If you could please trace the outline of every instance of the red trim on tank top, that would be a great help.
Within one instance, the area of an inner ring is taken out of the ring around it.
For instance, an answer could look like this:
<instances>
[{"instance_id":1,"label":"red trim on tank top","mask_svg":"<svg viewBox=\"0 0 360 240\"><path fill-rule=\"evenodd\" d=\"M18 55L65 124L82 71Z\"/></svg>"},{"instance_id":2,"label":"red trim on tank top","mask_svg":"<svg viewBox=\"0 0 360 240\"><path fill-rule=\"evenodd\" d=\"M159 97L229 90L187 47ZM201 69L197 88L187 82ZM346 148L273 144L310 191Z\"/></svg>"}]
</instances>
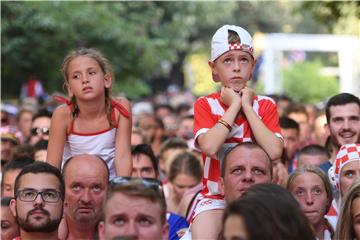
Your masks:
<instances>
[{"instance_id":1,"label":"red trim on tank top","mask_svg":"<svg viewBox=\"0 0 360 240\"><path fill-rule=\"evenodd\" d=\"M114 128L110 128L103 130L99 131L90 133L81 133L73 131L69 132L69 134L67 135L74 134L72 135L87 136L91 136L101 134L109 131L117 127L112 127Z\"/></svg>"},{"instance_id":2,"label":"red trim on tank top","mask_svg":"<svg viewBox=\"0 0 360 240\"><path fill-rule=\"evenodd\" d=\"M76 119L72 119L71 121L70 130L68 134L68 135L71 134L82 136L91 136L101 134L111 130L118 127L118 125L117 123L114 127L110 127L106 129L95 132L87 133L82 133L74 131L73 128L74 120ZM112 110L111 117L113 122L117 121L116 120L115 108L112 108Z\"/></svg>"}]
</instances>

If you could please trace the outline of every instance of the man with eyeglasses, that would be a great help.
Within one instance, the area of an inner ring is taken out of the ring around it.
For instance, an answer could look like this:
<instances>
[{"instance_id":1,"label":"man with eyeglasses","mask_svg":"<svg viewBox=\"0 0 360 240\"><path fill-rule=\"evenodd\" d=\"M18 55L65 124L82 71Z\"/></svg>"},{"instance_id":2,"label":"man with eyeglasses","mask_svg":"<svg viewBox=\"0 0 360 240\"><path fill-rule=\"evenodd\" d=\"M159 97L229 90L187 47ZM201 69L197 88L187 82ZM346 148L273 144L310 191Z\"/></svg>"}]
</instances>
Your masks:
<instances>
[{"instance_id":1,"label":"man with eyeglasses","mask_svg":"<svg viewBox=\"0 0 360 240\"><path fill-rule=\"evenodd\" d=\"M168 239L168 225L166 221L166 202L160 187L161 183L157 179L143 178L117 177L111 181L104 204L104 220L100 222L99 227L98 226L100 239L132 239L155 240Z\"/></svg>"},{"instance_id":2,"label":"man with eyeglasses","mask_svg":"<svg viewBox=\"0 0 360 240\"><path fill-rule=\"evenodd\" d=\"M40 110L33 118L31 127L30 132L30 142L29 140L30 145L34 146L40 139L47 140L49 139L49 133L51 118L51 113L45 110Z\"/></svg>"},{"instance_id":3,"label":"man with eyeglasses","mask_svg":"<svg viewBox=\"0 0 360 240\"><path fill-rule=\"evenodd\" d=\"M65 189L64 183L60 171L47 163L41 162L36 162L25 167L16 178L14 192L15 197L11 200L10 205L11 212L15 216L20 228L20 236L15 239L58 239L58 227L62 218Z\"/></svg>"}]
</instances>

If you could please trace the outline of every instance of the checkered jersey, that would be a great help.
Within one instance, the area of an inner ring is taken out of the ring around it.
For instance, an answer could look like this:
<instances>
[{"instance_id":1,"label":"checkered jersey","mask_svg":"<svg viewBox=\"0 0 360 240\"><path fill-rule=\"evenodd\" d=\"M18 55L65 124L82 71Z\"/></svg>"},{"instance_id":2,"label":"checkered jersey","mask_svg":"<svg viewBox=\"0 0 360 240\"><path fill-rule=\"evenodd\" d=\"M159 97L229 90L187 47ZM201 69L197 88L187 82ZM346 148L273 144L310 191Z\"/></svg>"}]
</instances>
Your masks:
<instances>
[{"instance_id":1,"label":"checkered jersey","mask_svg":"<svg viewBox=\"0 0 360 240\"><path fill-rule=\"evenodd\" d=\"M242 142L255 141L255 139L248 122L244 116L237 117L232 126L232 130L228 135L225 142L217 153L215 159L202 154L204 165L203 180L202 178L203 186L202 194L214 198L222 198L218 186L220 174L221 161L228 149L233 147L238 143ZM198 98L194 105L194 124L195 146L199 148L197 139L200 135L205 133L214 126L217 122L224 114L227 110L229 108L220 101L220 92ZM266 126L270 130L277 136L281 138L279 123L279 119L275 103L271 98L264 96L255 96L253 103L253 109Z\"/></svg>"}]
</instances>

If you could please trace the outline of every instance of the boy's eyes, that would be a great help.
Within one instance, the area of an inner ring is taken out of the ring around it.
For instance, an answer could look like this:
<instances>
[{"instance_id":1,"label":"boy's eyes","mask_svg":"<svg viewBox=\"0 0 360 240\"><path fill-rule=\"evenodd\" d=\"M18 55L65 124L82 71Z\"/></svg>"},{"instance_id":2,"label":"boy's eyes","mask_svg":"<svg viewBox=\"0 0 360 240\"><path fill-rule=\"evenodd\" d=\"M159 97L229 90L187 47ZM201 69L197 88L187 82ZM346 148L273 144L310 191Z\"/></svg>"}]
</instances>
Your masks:
<instances>
[{"instance_id":1,"label":"boy's eyes","mask_svg":"<svg viewBox=\"0 0 360 240\"><path fill-rule=\"evenodd\" d=\"M239 62L242 63L248 63L251 61L248 59L249 58L243 57L239 59ZM225 58L223 61L223 63L230 63L234 61L234 59L232 58Z\"/></svg>"},{"instance_id":2,"label":"boy's eyes","mask_svg":"<svg viewBox=\"0 0 360 240\"><path fill-rule=\"evenodd\" d=\"M223 62L225 63L229 63L233 60L230 58L226 58L226 60L225 58Z\"/></svg>"},{"instance_id":3,"label":"boy's eyes","mask_svg":"<svg viewBox=\"0 0 360 240\"><path fill-rule=\"evenodd\" d=\"M249 62L249 59L247 58L242 58L241 57L240 62L246 63Z\"/></svg>"}]
</instances>

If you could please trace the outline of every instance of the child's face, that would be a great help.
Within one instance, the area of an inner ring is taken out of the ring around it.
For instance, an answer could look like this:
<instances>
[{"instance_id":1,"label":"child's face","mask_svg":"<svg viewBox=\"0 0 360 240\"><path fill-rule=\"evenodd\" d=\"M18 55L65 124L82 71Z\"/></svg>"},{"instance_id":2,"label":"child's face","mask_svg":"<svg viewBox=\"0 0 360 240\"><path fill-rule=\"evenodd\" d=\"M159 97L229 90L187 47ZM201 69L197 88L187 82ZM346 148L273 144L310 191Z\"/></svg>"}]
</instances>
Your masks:
<instances>
[{"instance_id":1,"label":"child's face","mask_svg":"<svg viewBox=\"0 0 360 240\"><path fill-rule=\"evenodd\" d=\"M243 89L246 85L247 81L251 78L251 74L255 66L256 60L254 60L252 56L248 53L240 50L230 50L222 55L217 59L213 62L209 61L209 66L211 67L213 75L216 75L221 82L223 86L229 87L233 89L234 91L238 92Z\"/></svg>"},{"instance_id":2,"label":"child's face","mask_svg":"<svg viewBox=\"0 0 360 240\"><path fill-rule=\"evenodd\" d=\"M90 57L84 56L78 56L69 63L67 72L68 76L68 91L70 96L75 95L78 99L85 98L91 98L100 94L104 94L104 88L109 88L111 85L111 78L109 74L104 74L96 60Z\"/></svg>"}]
</instances>

